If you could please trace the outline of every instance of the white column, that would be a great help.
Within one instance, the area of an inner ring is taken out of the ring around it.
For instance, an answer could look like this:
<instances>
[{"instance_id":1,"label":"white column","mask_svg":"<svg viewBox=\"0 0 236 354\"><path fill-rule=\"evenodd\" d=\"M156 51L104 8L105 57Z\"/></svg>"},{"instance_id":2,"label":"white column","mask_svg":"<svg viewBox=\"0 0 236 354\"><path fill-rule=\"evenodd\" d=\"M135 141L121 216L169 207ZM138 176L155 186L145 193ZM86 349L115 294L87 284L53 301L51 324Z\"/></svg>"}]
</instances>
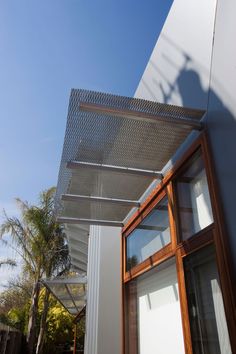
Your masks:
<instances>
[{"instance_id":1,"label":"white column","mask_svg":"<svg viewBox=\"0 0 236 354\"><path fill-rule=\"evenodd\" d=\"M87 274L88 282L87 297L86 320L86 325L85 348L85 354L96 354L97 352L98 321L99 292L99 277L100 255L100 226L91 226L90 229L89 243L88 252L88 269Z\"/></svg>"},{"instance_id":2,"label":"white column","mask_svg":"<svg viewBox=\"0 0 236 354\"><path fill-rule=\"evenodd\" d=\"M121 271L121 229L116 227L101 227L100 267L99 288L98 333L98 349L97 354L121 354L122 342L121 329L122 317L122 294Z\"/></svg>"},{"instance_id":3,"label":"white column","mask_svg":"<svg viewBox=\"0 0 236 354\"><path fill-rule=\"evenodd\" d=\"M91 226L90 231L88 257L88 291L87 304L86 325L85 354L121 354L122 339L121 335L122 311L121 303L122 299L121 266L121 228L112 227Z\"/></svg>"}]
</instances>

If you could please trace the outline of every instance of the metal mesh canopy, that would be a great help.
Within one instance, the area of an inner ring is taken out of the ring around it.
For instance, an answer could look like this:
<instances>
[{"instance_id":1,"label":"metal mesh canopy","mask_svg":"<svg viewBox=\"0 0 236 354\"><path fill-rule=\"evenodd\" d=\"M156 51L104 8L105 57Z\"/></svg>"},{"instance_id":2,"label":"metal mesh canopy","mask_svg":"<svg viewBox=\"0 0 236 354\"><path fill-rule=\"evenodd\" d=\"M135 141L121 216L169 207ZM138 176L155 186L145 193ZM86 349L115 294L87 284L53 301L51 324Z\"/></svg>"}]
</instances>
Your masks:
<instances>
[{"instance_id":1,"label":"metal mesh canopy","mask_svg":"<svg viewBox=\"0 0 236 354\"><path fill-rule=\"evenodd\" d=\"M59 209L60 221L65 223L71 252L72 263L82 271L86 271L86 248L82 248L81 237L87 248L89 224L105 224L117 226L122 226L123 221L133 208L137 208L139 200L154 179L161 178L161 171L193 129L201 129L200 120L203 116L203 111L189 109L143 100L83 90L73 90L70 98L67 125L57 188L57 198Z\"/></svg>"},{"instance_id":2,"label":"metal mesh canopy","mask_svg":"<svg viewBox=\"0 0 236 354\"><path fill-rule=\"evenodd\" d=\"M58 278L41 280L41 281L57 299L71 315L76 315L83 309L86 304L87 279L86 277L85 277L73 277L69 278Z\"/></svg>"}]
</instances>

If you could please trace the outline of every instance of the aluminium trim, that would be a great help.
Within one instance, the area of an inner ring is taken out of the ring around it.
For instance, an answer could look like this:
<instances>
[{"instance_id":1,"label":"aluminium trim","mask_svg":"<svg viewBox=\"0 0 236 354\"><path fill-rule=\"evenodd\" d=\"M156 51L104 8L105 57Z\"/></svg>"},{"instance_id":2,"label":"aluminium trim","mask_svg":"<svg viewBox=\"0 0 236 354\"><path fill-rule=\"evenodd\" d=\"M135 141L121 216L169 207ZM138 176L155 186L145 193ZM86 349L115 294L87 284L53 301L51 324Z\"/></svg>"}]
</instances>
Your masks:
<instances>
[{"instance_id":1,"label":"aluminium trim","mask_svg":"<svg viewBox=\"0 0 236 354\"><path fill-rule=\"evenodd\" d=\"M62 194L61 196L61 200L64 201L78 202L83 201L98 202L116 204L123 205L127 206L140 207L140 203L137 201L121 199L111 198L100 197L90 196L81 195L67 194Z\"/></svg>"},{"instance_id":2,"label":"aluminium trim","mask_svg":"<svg viewBox=\"0 0 236 354\"><path fill-rule=\"evenodd\" d=\"M79 301L83 300L81 301L85 300L83 301L87 300L86 294L82 295L79 295L73 296L73 298L75 301ZM62 301L70 300L71 299L67 296L63 295L64 296L58 296L56 297Z\"/></svg>"},{"instance_id":3,"label":"aluminium trim","mask_svg":"<svg viewBox=\"0 0 236 354\"><path fill-rule=\"evenodd\" d=\"M113 172L122 173L152 177L158 179L162 179L163 177L162 173L158 171L147 170L143 169L132 168L120 166L109 165L103 164L99 164L81 161L71 161L67 162L67 168L70 169L75 169L84 168L100 170L108 171Z\"/></svg>"},{"instance_id":4,"label":"aluminium trim","mask_svg":"<svg viewBox=\"0 0 236 354\"><path fill-rule=\"evenodd\" d=\"M67 284L65 284L65 287L69 295L71 300L74 305L74 307L79 313L79 310L76 304L70 291L70 289L69 289ZM68 308L70 308L69 306Z\"/></svg>"},{"instance_id":5,"label":"aluminium trim","mask_svg":"<svg viewBox=\"0 0 236 354\"><path fill-rule=\"evenodd\" d=\"M41 279L40 282L44 283L42 284L56 285L73 284L87 284L87 278L85 277L75 277L77 278L72 279L74 278L55 279Z\"/></svg>"},{"instance_id":6,"label":"aluminium trim","mask_svg":"<svg viewBox=\"0 0 236 354\"><path fill-rule=\"evenodd\" d=\"M87 219L80 218L64 217L57 217L57 221L58 223L62 223L81 224L95 225L106 226L110 226L119 227L123 227L124 225L122 222L116 221L103 220Z\"/></svg>"}]
</instances>

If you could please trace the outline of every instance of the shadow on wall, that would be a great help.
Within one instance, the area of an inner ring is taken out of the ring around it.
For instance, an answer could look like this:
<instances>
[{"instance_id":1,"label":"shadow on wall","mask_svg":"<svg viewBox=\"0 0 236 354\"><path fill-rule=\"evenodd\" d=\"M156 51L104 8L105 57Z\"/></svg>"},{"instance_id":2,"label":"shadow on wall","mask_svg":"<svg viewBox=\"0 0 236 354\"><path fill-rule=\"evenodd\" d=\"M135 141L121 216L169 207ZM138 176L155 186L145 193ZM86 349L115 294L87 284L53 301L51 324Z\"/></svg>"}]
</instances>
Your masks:
<instances>
[{"instance_id":1,"label":"shadow on wall","mask_svg":"<svg viewBox=\"0 0 236 354\"><path fill-rule=\"evenodd\" d=\"M173 93L177 93L181 97L183 106L188 107L201 109L206 107L208 99L208 92L203 89L201 82L200 77L196 71L187 67L192 63L190 57L183 53L184 59L184 63L182 67L179 71L174 83L170 84L171 83L166 82L167 90L165 90L161 82L159 85L163 96L163 102L168 104L171 100ZM169 61L170 65L171 63L170 59Z\"/></svg>"},{"instance_id":2,"label":"shadow on wall","mask_svg":"<svg viewBox=\"0 0 236 354\"><path fill-rule=\"evenodd\" d=\"M176 94L181 100L183 106L193 108L206 109L206 114L204 121L210 138L217 179L217 184L220 188L220 196L222 199L225 219L230 238L231 247L234 253L234 269L236 269L236 263L235 210L236 190L235 186L236 176L236 118L228 107L225 102L233 102L234 101L225 89L227 82L219 82L213 77L210 83L210 72L197 63L180 48L179 48L167 38L163 38L168 41L168 45L174 46L174 50L178 52L178 56L182 56L182 66L178 68L173 58L163 55L171 70L177 73L172 83L159 68L157 64L151 61L149 62L157 75L153 78L153 82L161 92L162 96L162 103L175 104L175 100ZM187 140L182 148L178 150L176 154L167 166L166 170L172 166L197 134L193 133ZM204 73L208 83L207 88L203 87L200 75L193 67L199 68L200 71ZM153 98L157 95L149 85L148 89L145 81L144 85ZM217 94L212 88L213 85L217 87ZM219 94L226 99L224 103Z\"/></svg>"}]
</instances>

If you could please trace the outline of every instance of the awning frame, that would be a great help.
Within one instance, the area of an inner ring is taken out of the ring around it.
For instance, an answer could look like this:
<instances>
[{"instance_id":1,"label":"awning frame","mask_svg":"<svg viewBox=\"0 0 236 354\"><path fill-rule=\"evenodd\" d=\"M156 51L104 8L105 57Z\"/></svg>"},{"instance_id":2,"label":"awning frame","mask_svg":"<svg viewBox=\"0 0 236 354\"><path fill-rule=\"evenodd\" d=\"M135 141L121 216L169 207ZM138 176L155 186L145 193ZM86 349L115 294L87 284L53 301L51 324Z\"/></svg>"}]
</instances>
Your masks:
<instances>
[{"instance_id":1,"label":"awning frame","mask_svg":"<svg viewBox=\"0 0 236 354\"><path fill-rule=\"evenodd\" d=\"M83 252L77 253L81 244L88 245L89 225L111 226L123 228L126 219L140 207L140 203L155 186L158 182L162 183L163 177L171 166L170 162L181 150L182 145L191 132L197 133L204 128L203 118L205 111L160 103L137 98L126 97L84 90L72 89L68 112L68 119L61 163L57 192L58 212L58 222L65 224L65 230L67 234L70 247L72 264L82 271L86 271L83 261L88 249ZM82 231L83 225L88 227L87 231Z\"/></svg>"},{"instance_id":2,"label":"awning frame","mask_svg":"<svg viewBox=\"0 0 236 354\"><path fill-rule=\"evenodd\" d=\"M80 203L78 202L83 201L89 201L101 203L116 204L134 207L140 207L140 202L138 201L127 200L121 199L111 198L99 197L82 195L66 194L62 194L61 199L63 201L68 201Z\"/></svg>"},{"instance_id":3,"label":"awning frame","mask_svg":"<svg viewBox=\"0 0 236 354\"><path fill-rule=\"evenodd\" d=\"M98 114L115 116L118 117L144 121L149 122L156 123L165 122L165 123L181 125L185 126L189 126L197 130L203 130L203 124L199 121L195 119L203 116L204 111L200 110L185 108L181 108L184 109L188 118L182 117L180 118L177 114L168 115L164 113L156 115L145 112L134 110L128 110L112 107L105 105L91 103L85 102L80 102L80 110L85 112L89 112Z\"/></svg>"},{"instance_id":4,"label":"awning frame","mask_svg":"<svg viewBox=\"0 0 236 354\"><path fill-rule=\"evenodd\" d=\"M122 227L124 226L123 222L116 221L104 220L89 219L79 218L65 217L61 216L63 217L57 217L57 221L58 223L79 224L93 225L106 226Z\"/></svg>"},{"instance_id":5,"label":"awning frame","mask_svg":"<svg viewBox=\"0 0 236 354\"><path fill-rule=\"evenodd\" d=\"M81 161L68 161L66 167L69 169L74 169L85 168L113 172L129 174L144 176L145 176L162 179L163 178L163 174L159 171L155 171L143 169L134 168L128 167L118 166L103 164L99 164Z\"/></svg>"},{"instance_id":6,"label":"awning frame","mask_svg":"<svg viewBox=\"0 0 236 354\"><path fill-rule=\"evenodd\" d=\"M42 279L41 278L40 283L44 285L48 290L57 300L70 314L76 316L81 310L76 304L76 301L83 301L84 299L84 304L82 308L85 306L86 302L86 293L84 289L84 295L75 295L74 297L69 288L69 285L82 285L84 288L87 283L87 278L85 277L76 277L72 278L68 277L68 278L64 279L66 278ZM59 286L64 285L67 292L68 296L64 295L58 296L55 292L51 287L52 286L56 287L54 286L59 285ZM71 307L66 306L63 302L64 301L71 301L73 304L73 308ZM71 311L72 309L76 309L76 313L72 313Z\"/></svg>"}]
</instances>

